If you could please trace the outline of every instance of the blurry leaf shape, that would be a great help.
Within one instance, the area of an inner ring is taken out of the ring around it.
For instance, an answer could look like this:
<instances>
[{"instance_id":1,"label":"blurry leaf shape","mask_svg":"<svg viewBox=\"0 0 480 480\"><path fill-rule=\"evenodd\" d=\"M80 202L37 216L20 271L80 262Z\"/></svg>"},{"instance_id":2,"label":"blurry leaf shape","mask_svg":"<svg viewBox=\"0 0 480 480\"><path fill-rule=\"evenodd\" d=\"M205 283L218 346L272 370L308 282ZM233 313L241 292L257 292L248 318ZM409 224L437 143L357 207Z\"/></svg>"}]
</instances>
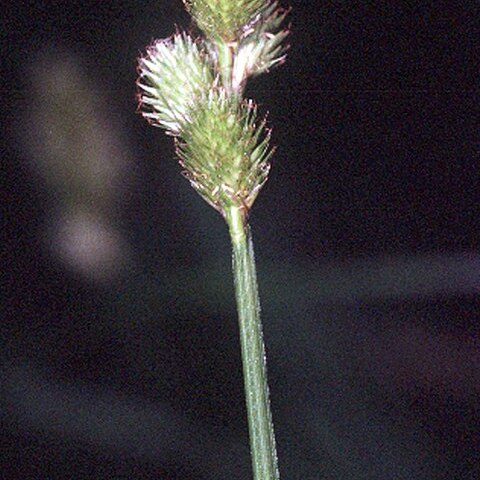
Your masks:
<instances>
[{"instance_id":1,"label":"blurry leaf shape","mask_svg":"<svg viewBox=\"0 0 480 480\"><path fill-rule=\"evenodd\" d=\"M52 248L54 254L70 269L92 280L101 281L109 280L113 276L121 271L125 265L126 255L128 248L125 241L113 225L108 223L108 217L100 215L94 211L69 209L62 212L54 221L50 230L48 243Z\"/></svg>"},{"instance_id":2,"label":"blurry leaf shape","mask_svg":"<svg viewBox=\"0 0 480 480\"><path fill-rule=\"evenodd\" d=\"M111 115L115 108L96 88L93 81L84 75L79 61L70 52L56 51L46 51L35 61L31 71L31 103L24 117L24 142L31 158L34 170L39 173L49 191L51 202L50 230L44 237L53 253L70 269L92 280L107 280L121 270L128 250L127 245L115 227L115 215L124 188L130 160L128 149L122 140L124 136Z\"/></svg>"},{"instance_id":3,"label":"blurry leaf shape","mask_svg":"<svg viewBox=\"0 0 480 480\"><path fill-rule=\"evenodd\" d=\"M25 141L34 160L35 167L45 181L65 203L85 203L96 209L109 209L112 203L119 195L129 158L128 149L120 140L122 133L114 130L111 113L113 108L83 73L79 64L71 54L59 52L51 52L43 55L35 65L32 76L31 108L25 120Z\"/></svg>"},{"instance_id":4,"label":"blurry leaf shape","mask_svg":"<svg viewBox=\"0 0 480 480\"><path fill-rule=\"evenodd\" d=\"M248 448L236 438L231 438L226 428L219 439L218 433L203 426L201 420L192 422L177 409L165 403L149 401L139 396L119 396L117 392L90 386L71 385L47 380L41 371L26 364L0 368L1 380L0 386L5 393L4 402L8 405L9 423L14 419L15 430L49 438L56 437L72 445L86 445L93 449L116 454L123 458L133 456L148 463L172 464L172 458L177 458L176 464L204 473L203 479L222 480L230 477L229 473L238 472L238 479L248 477ZM219 455L226 455L229 460L224 463L218 461ZM4 412L0 412L0 419L5 421Z\"/></svg>"},{"instance_id":5,"label":"blurry leaf shape","mask_svg":"<svg viewBox=\"0 0 480 480\"><path fill-rule=\"evenodd\" d=\"M294 262L280 265L264 263L258 274L266 304L283 312L295 310L297 305L312 307L321 304L341 304L346 305L358 302L417 300L424 298L433 298L448 295L471 295L480 293L480 254L473 252L438 255L431 254L411 256L391 256L367 259L328 261L313 263ZM192 300L197 299L202 305L207 300L224 308L229 306L231 292L223 280L230 265L226 264L219 269L217 262L212 269L205 269L197 273L190 268L168 272L168 284L172 290L180 289L188 293Z\"/></svg>"}]
</instances>

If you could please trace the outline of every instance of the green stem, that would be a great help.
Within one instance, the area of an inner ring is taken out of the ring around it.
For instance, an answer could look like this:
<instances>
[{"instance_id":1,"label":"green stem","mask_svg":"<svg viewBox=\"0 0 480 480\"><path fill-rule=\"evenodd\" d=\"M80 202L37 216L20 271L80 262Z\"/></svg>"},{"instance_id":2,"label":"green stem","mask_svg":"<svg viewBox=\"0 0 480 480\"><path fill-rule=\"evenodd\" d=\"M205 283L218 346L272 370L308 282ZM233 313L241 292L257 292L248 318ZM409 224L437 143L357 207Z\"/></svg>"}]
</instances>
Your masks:
<instances>
[{"instance_id":1,"label":"green stem","mask_svg":"<svg viewBox=\"0 0 480 480\"><path fill-rule=\"evenodd\" d=\"M233 270L239 321L242 358L251 452L254 480L279 480L279 475L273 425L269 397L267 377L265 349L263 339L253 246L251 234L242 209L237 207L230 207L226 209L225 216L229 227L233 250Z\"/></svg>"},{"instance_id":2,"label":"green stem","mask_svg":"<svg viewBox=\"0 0 480 480\"><path fill-rule=\"evenodd\" d=\"M218 58L219 68L222 80L223 86L228 94L231 95L233 94L232 77L232 70L234 58L234 51L232 45L227 43L220 39L217 44L218 54Z\"/></svg>"}]
</instances>

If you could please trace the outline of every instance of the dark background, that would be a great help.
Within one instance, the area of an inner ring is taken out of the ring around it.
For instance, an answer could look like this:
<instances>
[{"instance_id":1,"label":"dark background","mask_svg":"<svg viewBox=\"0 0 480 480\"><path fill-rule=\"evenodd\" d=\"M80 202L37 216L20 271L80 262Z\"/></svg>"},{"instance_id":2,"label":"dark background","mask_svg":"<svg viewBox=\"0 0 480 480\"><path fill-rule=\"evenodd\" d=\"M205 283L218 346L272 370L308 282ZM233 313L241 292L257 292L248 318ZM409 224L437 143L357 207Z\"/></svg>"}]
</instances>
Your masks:
<instances>
[{"instance_id":1,"label":"dark background","mask_svg":"<svg viewBox=\"0 0 480 480\"><path fill-rule=\"evenodd\" d=\"M280 466L283 479L380 480L469 480L480 477L479 431L480 387L478 200L480 135L479 131L479 2L292 2L290 48L287 64L250 82L247 92L267 114L277 149L270 178L256 203L251 217L256 253ZM249 457L228 235L222 219L189 186L175 160L172 141L137 115L135 97L136 59L148 44L190 24L180 0L140 2L124 1L12 2L2 7L1 31L2 111L2 313L0 353L0 442L3 479L250 479Z\"/></svg>"}]
</instances>

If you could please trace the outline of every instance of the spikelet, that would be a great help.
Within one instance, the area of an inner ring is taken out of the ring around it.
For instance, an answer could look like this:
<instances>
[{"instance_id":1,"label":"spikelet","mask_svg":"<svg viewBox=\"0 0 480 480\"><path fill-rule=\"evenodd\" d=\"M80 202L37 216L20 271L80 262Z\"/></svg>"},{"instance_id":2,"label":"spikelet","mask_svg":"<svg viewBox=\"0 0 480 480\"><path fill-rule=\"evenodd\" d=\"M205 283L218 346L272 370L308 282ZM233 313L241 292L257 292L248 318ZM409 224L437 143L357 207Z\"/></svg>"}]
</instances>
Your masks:
<instances>
[{"instance_id":1,"label":"spikelet","mask_svg":"<svg viewBox=\"0 0 480 480\"><path fill-rule=\"evenodd\" d=\"M227 42L235 41L242 28L248 24L264 9L272 2L265 0L184 0L187 9L194 19L198 26L205 34L209 38L220 38Z\"/></svg>"},{"instance_id":2,"label":"spikelet","mask_svg":"<svg viewBox=\"0 0 480 480\"><path fill-rule=\"evenodd\" d=\"M212 86L214 82L214 77L208 55L200 42L194 40L186 34L176 34L170 38L156 41L148 48L145 55L139 59L138 70L139 76L137 82L139 109L143 116L152 124L166 129L169 134L176 136L180 134L182 127L189 118L191 108Z\"/></svg>"},{"instance_id":3,"label":"spikelet","mask_svg":"<svg viewBox=\"0 0 480 480\"><path fill-rule=\"evenodd\" d=\"M269 147L270 131L266 129L264 120L257 123L257 108L252 100L239 103L234 99L227 97L222 90L211 92L192 114L177 142L177 154L184 169L184 173L198 193L210 204L222 213L229 207L234 206L244 209L245 213L249 211L259 191L267 179L270 167L270 158L274 151Z\"/></svg>"}]
</instances>

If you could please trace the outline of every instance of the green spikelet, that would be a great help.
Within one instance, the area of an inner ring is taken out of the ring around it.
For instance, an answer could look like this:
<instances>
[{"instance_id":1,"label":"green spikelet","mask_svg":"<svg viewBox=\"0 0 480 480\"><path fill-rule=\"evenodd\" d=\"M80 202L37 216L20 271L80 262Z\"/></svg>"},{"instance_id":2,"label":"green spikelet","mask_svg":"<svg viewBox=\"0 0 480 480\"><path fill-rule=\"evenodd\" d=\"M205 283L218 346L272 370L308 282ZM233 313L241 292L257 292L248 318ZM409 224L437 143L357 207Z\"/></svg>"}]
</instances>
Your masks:
<instances>
[{"instance_id":1,"label":"green spikelet","mask_svg":"<svg viewBox=\"0 0 480 480\"><path fill-rule=\"evenodd\" d=\"M277 2L273 2L268 7L264 9L256 20L245 30L240 38L232 68L233 84L234 88L242 87L249 76L253 77L265 72L276 66L281 65L285 61L288 48L283 42L290 33L288 29L279 29L289 12L290 11L279 8Z\"/></svg>"},{"instance_id":2,"label":"green spikelet","mask_svg":"<svg viewBox=\"0 0 480 480\"><path fill-rule=\"evenodd\" d=\"M184 0L185 5L201 30L210 38L220 38L227 42L232 42L236 40L242 29L255 19L257 15L271 3L267 0Z\"/></svg>"},{"instance_id":3,"label":"green spikelet","mask_svg":"<svg viewBox=\"0 0 480 480\"><path fill-rule=\"evenodd\" d=\"M241 100L247 79L284 62L286 47L282 44L289 31L279 29L288 12L278 7L277 1L253 0L184 0L189 10L207 35L206 39L194 39L186 33L178 33L167 39L155 41L139 60L137 81L139 109L144 117L152 124L163 128L176 139L176 150L185 175L200 195L225 216L226 210L231 207L240 208L246 217L267 178L273 149L269 147L270 131L265 128L265 120L257 121L257 108L252 100ZM234 39L234 44L228 43L227 39Z\"/></svg>"},{"instance_id":4,"label":"green spikelet","mask_svg":"<svg viewBox=\"0 0 480 480\"><path fill-rule=\"evenodd\" d=\"M138 67L139 75L137 82L139 106L143 116L152 124L164 128L172 135L179 135L185 122L189 119L189 112L198 99L210 90L214 82L211 62L201 43L194 40L186 34L177 34L170 38L154 42L147 50L146 55L140 58Z\"/></svg>"},{"instance_id":5,"label":"green spikelet","mask_svg":"<svg viewBox=\"0 0 480 480\"><path fill-rule=\"evenodd\" d=\"M194 39L187 34L178 33L169 39L156 41L139 61L138 67L139 77L137 82L139 109L144 117L152 124L163 128L174 137L177 156L186 176L196 191L226 219L232 244L234 280L237 304L253 475L254 480L280 480L269 394L252 237L248 223L248 215L259 192L267 179L274 149L270 147L270 130L266 128L264 119L257 120L257 108L253 100L243 100L243 94L247 80L283 63L287 47L283 43L289 32L281 26L288 12L278 7L278 2L270 0L183 0L192 17L204 34L204 38Z\"/></svg>"},{"instance_id":6,"label":"green spikelet","mask_svg":"<svg viewBox=\"0 0 480 480\"><path fill-rule=\"evenodd\" d=\"M269 147L270 132L266 130L264 120L256 126L257 109L253 101L238 103L237 99L228 97L221 91L212 91L191 115L191 119L185 126L180 139L177 142L177 154L184 169L184 173L198 193L210 204L223 214L228 207L235 206L243 209L245 214L249 211L257 195L267 178L270 166L269 160L273 152Z\"/></svg>"}]
</instances>

